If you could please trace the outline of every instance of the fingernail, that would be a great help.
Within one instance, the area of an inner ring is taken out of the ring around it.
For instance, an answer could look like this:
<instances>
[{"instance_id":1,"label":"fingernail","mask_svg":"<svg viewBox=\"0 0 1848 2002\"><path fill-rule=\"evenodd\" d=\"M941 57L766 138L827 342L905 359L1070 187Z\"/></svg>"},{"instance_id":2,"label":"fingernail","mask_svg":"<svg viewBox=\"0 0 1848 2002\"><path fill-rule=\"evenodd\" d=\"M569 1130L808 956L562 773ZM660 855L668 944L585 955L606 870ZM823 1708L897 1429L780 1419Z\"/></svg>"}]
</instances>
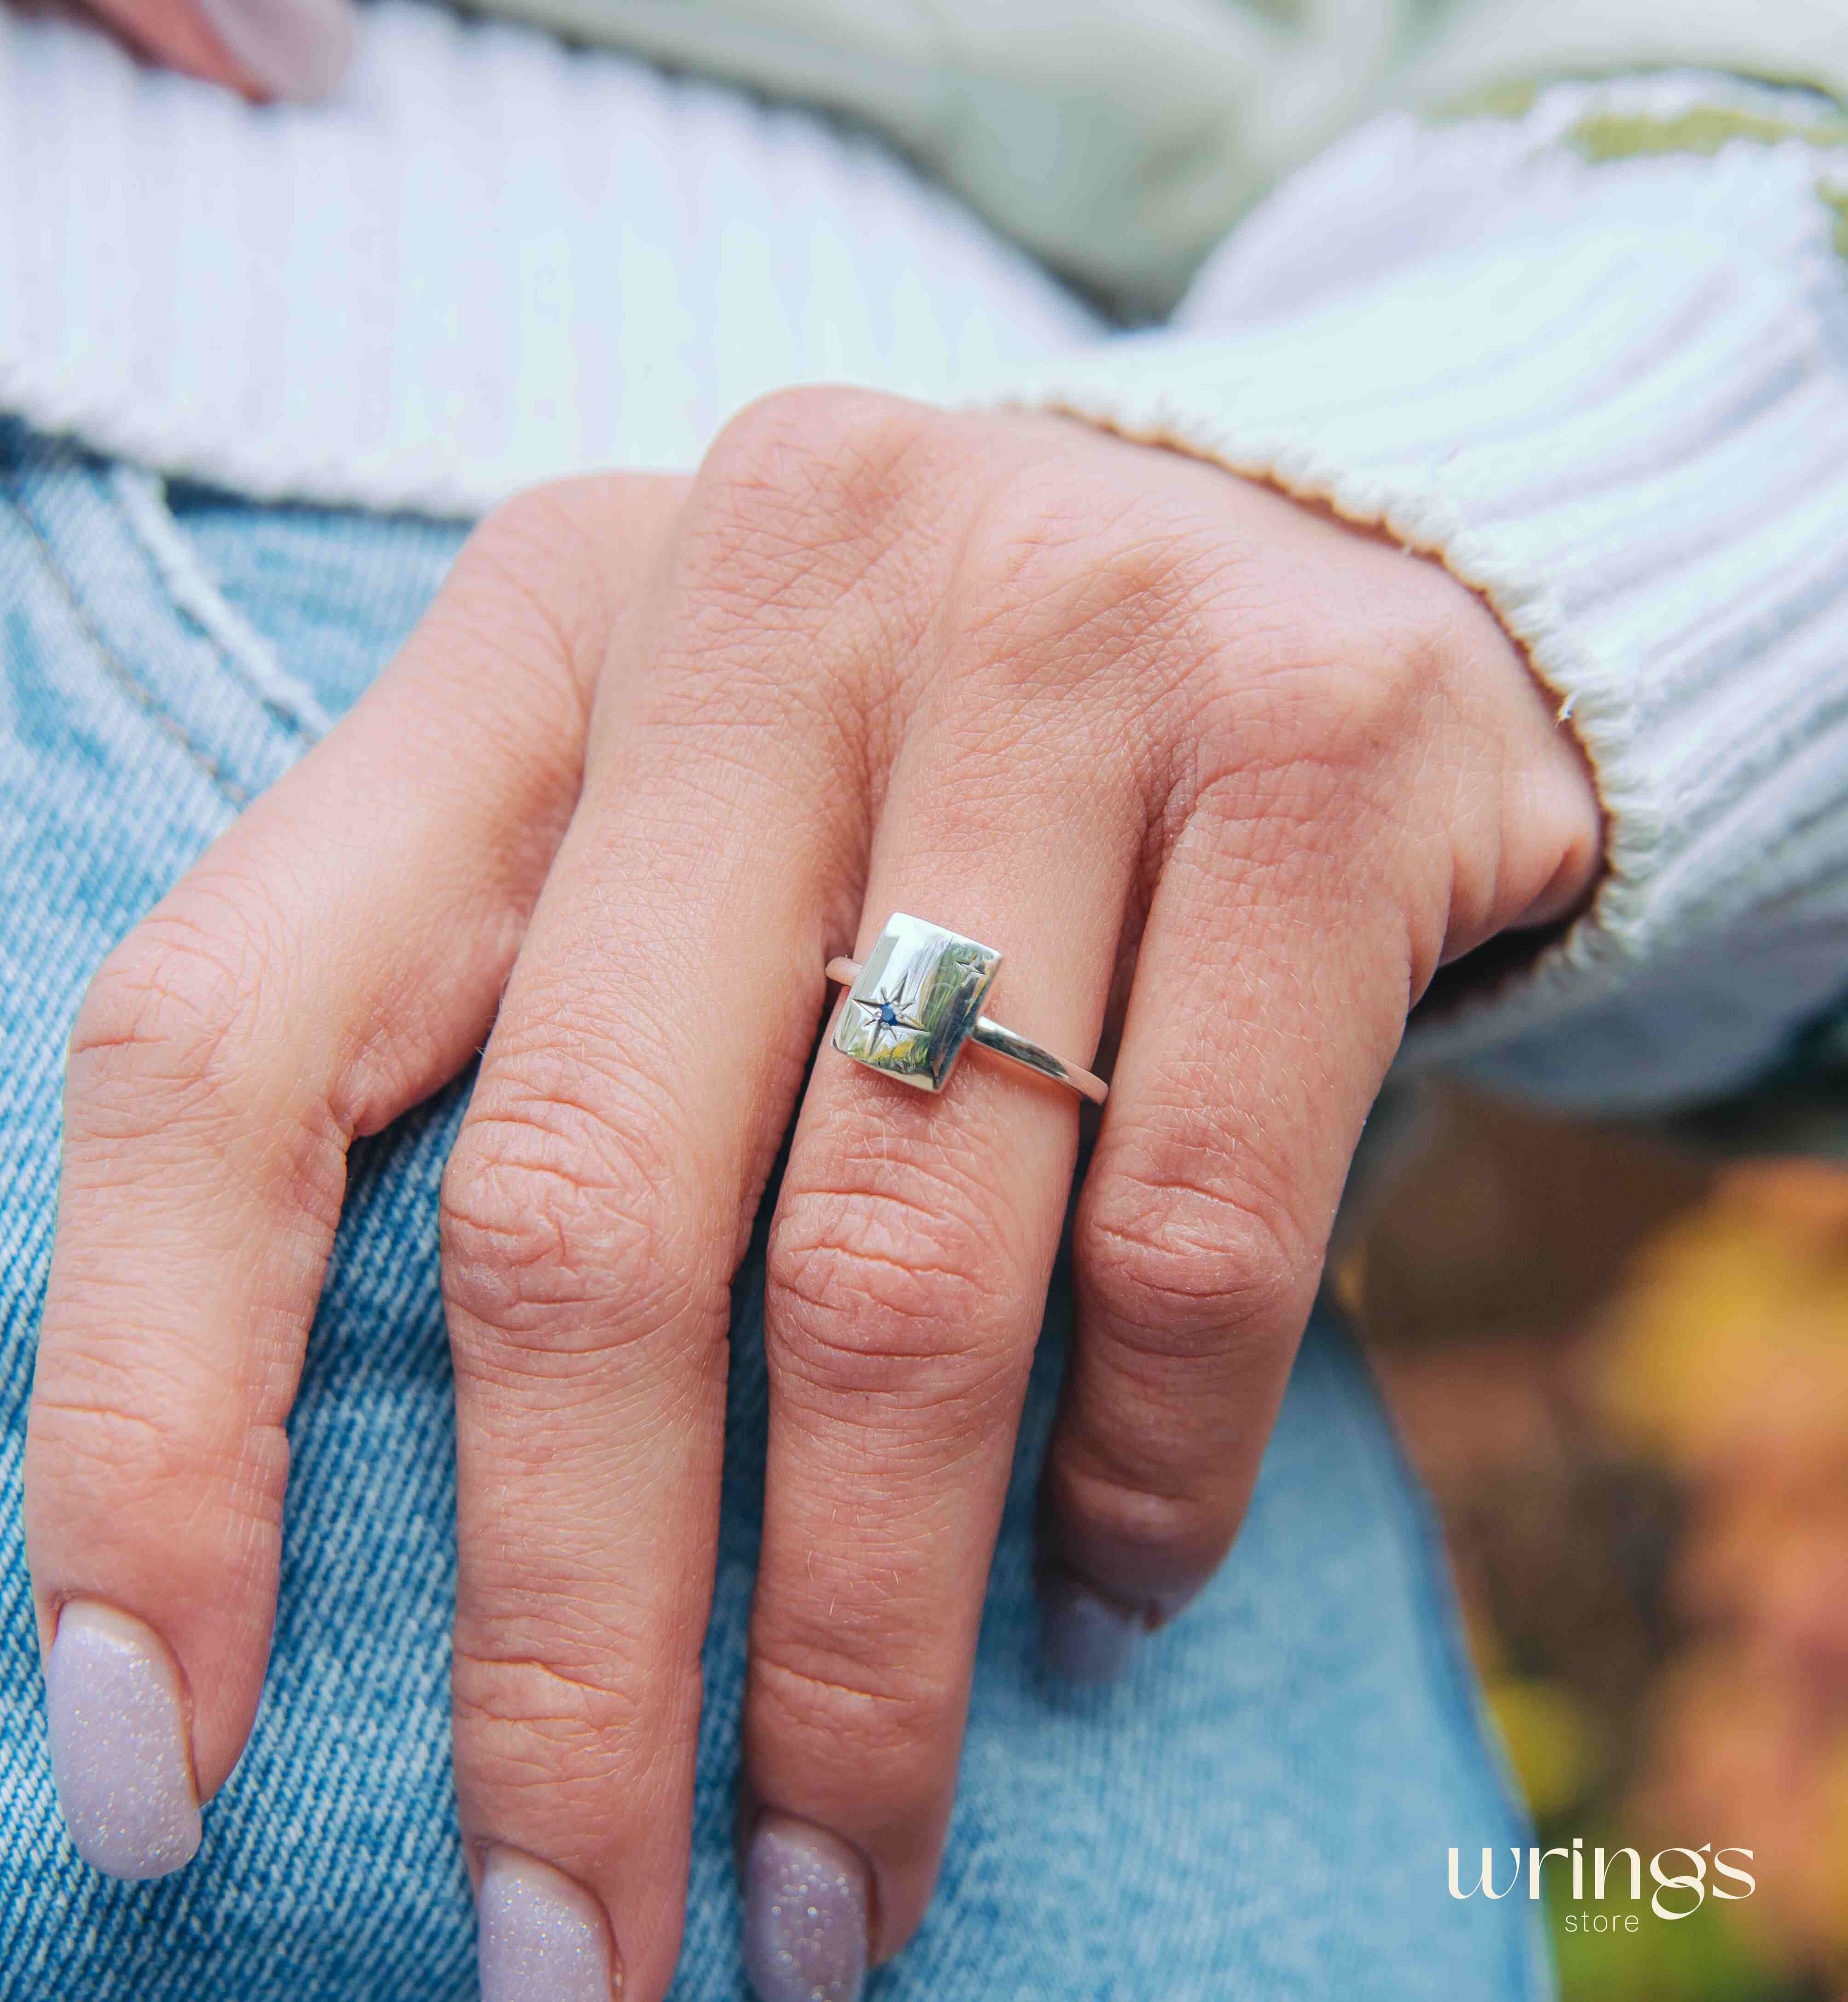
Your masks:
<instances>
[{"instance_id":1,"label":"fingernail","mask_svg":"<svg viewBox=\"0 0 1848 2002\"><path fill-rule=\"evenodd\" d=\"M513 1850L497 1847L486 1857L476 1904L480 2002L610 2002L621 1986L612 1961L608 1931L600 1908L591 1892L550 1866Z\"/></svg>"},{"instance_id":2,"label":"fingernail","mask_svg":"<svg viewBox=\"0 0 1848 2002\"><path fill-rule=\"evenodd\" d=\"M857 2002L864 1984L868 1955L869 1877L866 1864L847 1843L825 1831L787 1815L769 1812L760 1820L751 1841L744 1872L744 1954L747 1971L759 2002Z\"/></svg>"},{"instance_id":3,"label":"fingernail","mask_svg":"<svg viewBox=\"0 0 1848 2002\"><path fill-rule=\"evenodd\" d=\"M1105 1599L1068 1574L1059 1572L1043 1578L1040 1582L1041 1663L1050 1673L1069 1682L1101 1685L1117 1679L1127 1668L1142 1624L1134 1613Z\"/></svg>"},{"instance_id":4,"label":"fingernail","mask_svg":"<svg viewBox=\"0 0 1848 2002\"><path fill-rule=\"evenodd\" d=\"M198 5L232 54L257 81L277 97L300 100L325 96L342 76L350 56L355 30L348 0L198 0Z\"/></svg>"},{"instance_id":5,"label":"fingernail","mask_svg":"<svg viewBox=\"0 0 1848 2002\"><path fill-rule=\"evenodd\" d=\"M62 1607L45 1669L51 1761L59 1805L75 1848L90 1866L116 1878L138 1881L166 1875L190 1861L200 1844L200 1829L180 1676L164 1644L141 1621L99 1603L75 1600Z\"/></svg>"}]
</instances>

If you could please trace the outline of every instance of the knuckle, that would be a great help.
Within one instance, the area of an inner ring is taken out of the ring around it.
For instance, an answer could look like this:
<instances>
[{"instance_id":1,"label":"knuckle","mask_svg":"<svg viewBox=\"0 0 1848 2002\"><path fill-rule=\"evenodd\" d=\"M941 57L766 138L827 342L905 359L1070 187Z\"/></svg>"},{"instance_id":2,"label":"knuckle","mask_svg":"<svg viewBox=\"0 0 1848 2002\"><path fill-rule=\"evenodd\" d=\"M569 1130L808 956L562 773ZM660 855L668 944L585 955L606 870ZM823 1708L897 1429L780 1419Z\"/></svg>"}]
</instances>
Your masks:
<instances>
[{"instance_id":1,"label":"knuckle","mask_svg":"<svg viewBox=\"0 0 1848 2002\"><path fill-rule=\"evenodd\" d=\"M774 392L748 406L725 426L710 450L701 474L708 487L727 497L735 511L754 514L765 504L780 513L795 499L818 513L853 516L880 511L904 486L907 462L938 419L926 407L880 392L829 388L796 388Z\"/></svg>"},{"instance_id":2,"label":"knuckle","mask_svg":"<svg viewBox=\"0 0 1848 2002\"><path fill-rule=\"evenodd\" d=\"M1133 1160L1113 1159L1087 1187L1077 1224L1074 1254L1086 1293L1111 1320L1117 1341L1163 1357L1191 1357L1222 1352L1229 1345L1291 1334L1306 1310L1320 1264L1320 1248L1308 1245L1283 1195L1233 1168L1222 1144L1188 1134L1177 1114L1175 1129L1161 1136L1141 1135Z\"/></svg>"},{"instance_id":3,"label":"knuckle","mask_svg":"<svg viewBox=\"0 0 1848 2002\"><path fill-rule=\"evenodd\" d=\"M464 574L479 566L525 592L559 569L589 567L579 508L575 504L577 482L548 483L524 490L496 504L473 529L459 556L459 570Z\"/></svg>"},{"instance_id":4,"label":"knuckle","mask_svg":"<svg viewBox=\"0 0 1848 2002\"><path fill-rule=\"evenodd\" d=\"M936 467L957 420L894 398L858 390L804 389L778 392L748 408L727 425L710 450L692 488L681 558L687 574L685 642L692 663L736 661L737 622L819 640L807 671L865 672L866 657L902 654L905 634L927 616L932 594L916 588L940 541L940 512L926 497L943 483Z\"/></svg>"},{"instance_id":5,"label":"knuckle","mask_svg":"<svg viewBox=\"0 0 1848 2002\"><path fill-rule=\"evenodd\" d=\"M175 901L152 913L107 958L91 984L75 1020L68 1046L67 1075L73 1126L84 1135L98 1126L130 1138L150 1125L166 1127L187 1111L219 1115L237 1110L257 1084L252 1058L257 1018L278 953L277 941L264 936L261 895L218 890L202 880L189 884L186 906Z\"/></svg>"},{"instance_id":6,"label":"knuckle","mask_svg":"<svg viewBox=\"0 0 1848 2002\"><path fill-rule=\"evenodd\" d=\"M287 1452L286 1437L279 1426L260 1426L234 1433L219 1414L224 1400L190 1395L138 1370L132 1402L113 1386L72 1379L67 1367L56 1386L35 1397L31 1409L32 1441L36 1463L41 1476L55 1469L68 1477L85 1465L108 1468L112 1506L121 1506L127 1494L147 1498L177 1481L195 1481L204 1474L246 1477L256 1463Z\"/></svg>"},{"instance_id":7,"label":"knuckle","mask_svg":"<svg viewBox=\"0 0 1848 2002\"><path fill-rule=\"evenodd\" d=\"M527 1087L505 1073L496 1079L489 1103L466 1119L445 1169L438 1210L445 1294L453 1317L459 1362L499 1369L634 1343L687 1324L704 1306L709 1320L720 1314L723 1285L675 1192L675 1176L668 1149L646 1120L616 1121L553 1088Z\"/></svg>"},{"instance_id":8,"label":"knuckle","mask_svg":"<svg viewBox=\"0 0 1848 2002\"><path fill-rule=\"evenodd\" d=\"M218 1385L201 1387L161 1373L154 1357L138 1358L131 1383L96 1362L86 1367L67 1355L49 1372L31 1405L25 1473L29 1519L56 1516L65 1533L86 1521L101 1542L158 1550L165 1575L204 1573L214 1595L232 1596L240 1583L265 1577L277 1560L290 1447L282 1422L235 1422Z\"/></svg>"},{"instance_id":9,"label":"knuckle","mask_svg":"<svg viewBox=\"0 0 1848 2002\"><path fill-rule=\"evenodd\" d=\"M1209 651L1210 606L1224 588L1229 552L1225 535L1170 495L1135 488L1056 460L1030 464L991 489L964 576L971 670L1033 689L1081 690L1101 675L1147 703L1166 695Z\"/></svg>"},{"instance_id":10,"label":"knuckle","mask_svg":"<svg viewBox=\"0 0 1848 2002\"><path fill-rule=\"evenodd\" d=\"M784 1757L800 1767L828 1774L863 1776L897 1819L908 1819L940 1797L947 1784L946 1763L960 1732L964 1700L960 1681L919 1670L875 1672L865 1662L754 1638L750 1671L753 1731L777 1743Z\"/></svg>"},{"instance_id":11,"label":"knuckle","mask_svg":"<svg viewBox=\"0 0 1848 2002\"><path fill-rule=\"evenodd\" d=\"M131 1404L113 1387L74 1378L68 1365L58 1373L60 1379L34 1396L30 1419L33 1459L37 1474L76 1481L85 1467L108 1469L112 1494L125 1489L144 1499L199 1466L225 1459L230 1442L218 1436L200 1437L200 1428L187 1415L196 1407L165 1394L158 1382L143 1382L138 1400Z\"/></svg>"},{"instance_id":12,"label":"knuckle","mask_svg":"<svg viewBox=\"0 0 1848 2002\"><path fill-rule=\"evenodd\" d=\"M1065 1549L1089 1558L1085 1569L1101 1574L1100 1582L1142 1584L1153 1587L1158 1598L1173 1588L1191 1589L1216 1571L1233 1540L1242 1511L1242 1495L1218 1486L1178 1488L1157 1472L1146 1478L1110 1460L1098 1462L1088 1454L1065 1453L1056 1466L1052 1479L1053 1498Z\"/></svg>"},{"instance_id":13,"label":"knuckle","mask_svg":"<svg viewBox=\"0 0 1848 2002\"><path fill-rule=\"evenodd\" d=\"M330 1234L343 1194L347 1131L335 1107L291 1057L290 1032L275 992L290 951L282 920L258 884L197 876L146 919L108 957L84 996L68 1044L65 1088L66 1192L92 1198L140 1184L151 1176L219 1164L231 1149L288 1214Z\"/></svg>"},{"instance_id":14,"label":"knuckle","mask_svg":"<svg viewBox=\"0 0 1848 2002\"><path fill-rule=\"evenodd\" d=\"M1355 774L1397 765L1400 748L1422 740L1422 721L1440 680L1436 671L1436 649L1430 637L1406 622L1383 617L1370 633L1365 652L1351 651L1337 634L1323 643L1322 659L1306 647L1309 670L1303 682L1312 699L1298 709L1293 748L1298 761L1321 768L1349 784Z\"/></svg>"},{"instance_id":15,"label":"knuckle","mask_svg":"<svg viewBox=\"0 0 1848 2002\"><path fill-rule=\"evenodd\" d=\"M667 1738L640 1683L548 1661L538 1655L519 1658L457 1646L452 1660L452 1704L458 1757L476 1784L516 1793L536 1788L555 1797L562 1790L607 1801L614 1786L633 1786L662 1749Z\"/></svg>"},{"instance_id":16,"label":"knuckle","mask_svg":"<svg viewBox=\"0 0 1848 2002\"><path fill-rule=\"evenodd\" d=\"M865 1395L929 1404L966 1398L998 1386L1007 1365L1004 1316L1009 1254L978 1198L954 1177L911 1169L908 1192L865 1184L785 1189L769 1243L765 1342L772 1369L828 1397Z\"/></svg>"},{"instance_id":17,"label":"knuckle","mask_svg":"<svg viewBox=\"0 0 1848 2002\"><path fill-rule=\"evenodd\" d=\"M556 668L584 701L614 616L608 591L610 565L600 537L599 489L608 481L594 477L553 482L525 490L500 503L479 524L465 545L441 602L461 612L450 623L469 644L489 644L504 655L504 614L512 614L518 629L537 638L543 664Z\"/></svg>"},{"instance_id":18,"label":"knuckle","mask_svg":"<svg viewBox=\"0 0 1848 2002\"><path fill-rule=\"evenodd\" d=\"M1283 813L1298 825L1354 815L1400 798L1445 710L1451 678L1443 622L1431 606L1431 581L1419 577L1402 590L1370 595L1364 630L1347 611L1285 598L1272 580L1254 593L1218 673L1202 678L1188 716L1194 788L1204 805L1239 821ZM1441 588L1456 588L1435 566L1421 563Z\"/></svg>"}]
</instances>

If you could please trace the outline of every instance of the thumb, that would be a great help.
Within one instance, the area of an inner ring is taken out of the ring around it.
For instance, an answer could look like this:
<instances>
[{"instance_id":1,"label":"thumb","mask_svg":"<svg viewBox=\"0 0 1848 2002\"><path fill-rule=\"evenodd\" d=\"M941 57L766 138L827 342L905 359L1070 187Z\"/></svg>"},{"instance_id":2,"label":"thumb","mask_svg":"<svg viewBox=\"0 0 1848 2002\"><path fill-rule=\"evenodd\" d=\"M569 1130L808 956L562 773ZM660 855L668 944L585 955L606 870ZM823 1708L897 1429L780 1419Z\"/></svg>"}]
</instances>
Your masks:
<instances>
[{"instance_id":1,"label":"thumb","mask_svg":"<svg viewBox=\"0 0 1848 2002\"><path fill-rule=\"evenodd\" d=\"M95 11L134 47L161 65L234 89L250 97L307 100L326 96L345 72L354 41L354 16L349 0L91 0Z\"/></svg>"}]
</instances>

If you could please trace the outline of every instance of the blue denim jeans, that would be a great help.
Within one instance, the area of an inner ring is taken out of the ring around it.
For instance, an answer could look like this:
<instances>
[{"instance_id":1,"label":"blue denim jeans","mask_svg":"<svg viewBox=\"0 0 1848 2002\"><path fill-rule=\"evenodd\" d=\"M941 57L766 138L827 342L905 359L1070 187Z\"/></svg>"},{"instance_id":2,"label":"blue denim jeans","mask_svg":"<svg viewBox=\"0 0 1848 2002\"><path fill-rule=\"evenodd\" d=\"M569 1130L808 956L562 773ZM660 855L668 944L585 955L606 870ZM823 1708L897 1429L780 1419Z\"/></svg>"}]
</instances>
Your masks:
<instances>
[{"instance_id":1,"label":"blue denim jeans","mask_svg":"<svg viewBox=\"0 0 1848 2002\"><path fill-rule=\"evenodd\" d=\"M474 1994L472 1927L448 1777L446 1658L454 1575L452 1383L437 1282L435 1209L439 1173L468 1093L465 1079L354 1153L346 1212L291 1429L294 1455L278 1623L264 1704L243 1761L207 1813L201 1854L176 1878L128 1886L88 1871L61 1833L44 1745L43 1695L16 1508L24 1414L53 1226L61 1047L85 981L108 947L374 675L440 583L461 531L415 521L271 507L175 489L0 424L0 1466L9 1499L0 1525L0 1997L5 2002L452 2002ZM1485 1736L1431 1524L1351 1346L1324 1317L1309 1328L1240 1541L1215 1583L1104 1691L1052 1686L1035 1674L1031 1504L1069 1319L1063 1282L1055 1282L987 1603L960 1791L940 1889L924 1931L872 1985L874 1997L1116 2002L1234 1998L1522 2002L1551 1990L1533 1906L1449 1896L1446 1854L1529 1840ZM737 1281L721 1551L710 1633L681 2002L742 1997L730 1833L744 1646L758 1530L765 1411L758 1268L750 1261Z\"/></svg>"}]
</instances>

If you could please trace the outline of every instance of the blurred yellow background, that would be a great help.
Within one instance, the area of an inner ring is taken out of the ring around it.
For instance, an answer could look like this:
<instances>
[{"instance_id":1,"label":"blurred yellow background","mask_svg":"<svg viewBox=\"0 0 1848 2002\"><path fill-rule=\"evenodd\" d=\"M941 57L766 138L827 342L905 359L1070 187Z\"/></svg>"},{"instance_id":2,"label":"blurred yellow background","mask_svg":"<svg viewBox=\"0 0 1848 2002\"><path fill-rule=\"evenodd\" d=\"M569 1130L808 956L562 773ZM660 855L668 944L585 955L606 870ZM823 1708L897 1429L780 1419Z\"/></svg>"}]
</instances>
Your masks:
<instances>
[{"instance_id":1,"label":"blurred yellow background","mask_svg":"<svg viewBox=\"0 0 1848 2002\"><path fill-rule=\"evenodd\" d=\"M1756 1892L1666 1922L1642 1905L1637 1933L1586 1937L1551 1913L1567 2002L1848 2002L1848 1168L1809 1161L1728 1162L1633 1134L1553 1119L1448 1088L1432 1091L1413 1118L1400 1172L1364 1212L1336 1261L1336 1288L1355 1317L1409 1448L1442 1514L1473 1646L1511 1760L1546 1840L1637 1846L1643 1857L1680 1843L1751 1848Z\"/></svg>"}]
</instances>

